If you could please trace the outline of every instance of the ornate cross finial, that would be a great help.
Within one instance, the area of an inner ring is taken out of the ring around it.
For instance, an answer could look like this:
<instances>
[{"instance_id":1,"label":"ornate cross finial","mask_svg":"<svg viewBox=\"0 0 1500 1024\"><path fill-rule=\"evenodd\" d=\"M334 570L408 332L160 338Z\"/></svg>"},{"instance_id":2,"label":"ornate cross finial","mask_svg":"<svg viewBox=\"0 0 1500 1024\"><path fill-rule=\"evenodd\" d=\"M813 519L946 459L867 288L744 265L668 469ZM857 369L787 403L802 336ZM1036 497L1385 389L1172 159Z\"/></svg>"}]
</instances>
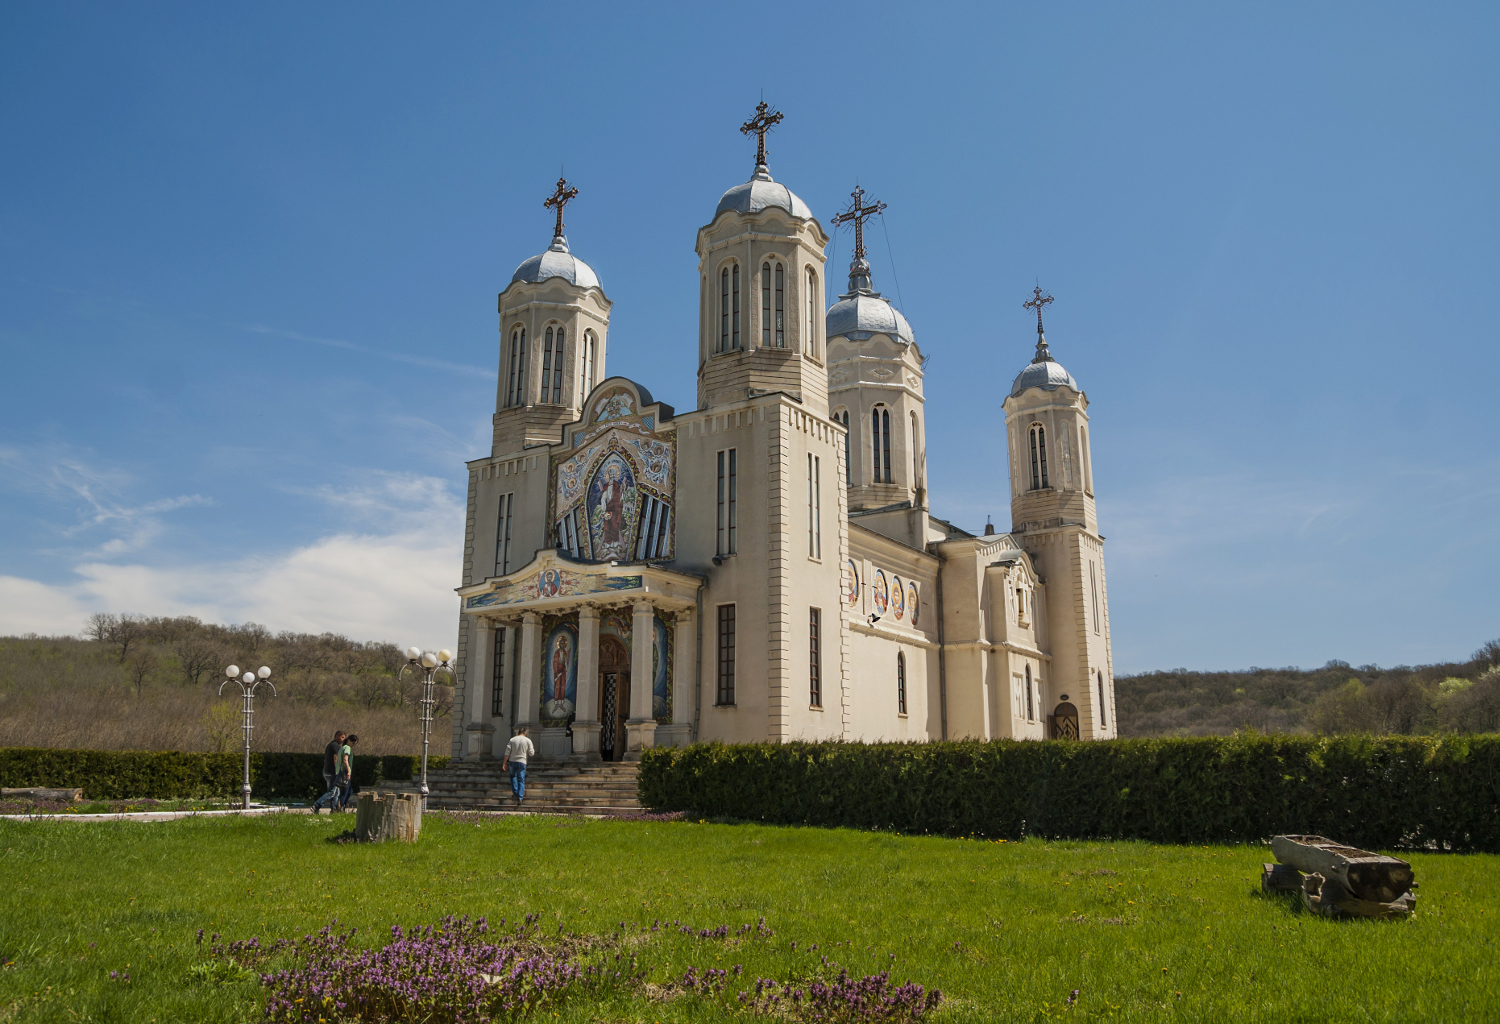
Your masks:
<instances>
[{"instance_id":1,"label":"ornate cross finial","mask_svg":"<svg viewBox=\"0 0 1500 1024\"><path fill-rule=\"evenodd\" d=\"M853 260L857 262L865 258L866 252L863 245L862 232L863 223L869 217L881 212L888 207L886 203L876 201L868 205L863 203L864 195L862 187L858 186L851 194L853 201L848 209L832 218L832 224L835 228L852 221L855 226L855 246Z\"/></svg>"},{"instance_id":2,"label":"ornate cross finial","mask_svg":"<svg viewBox=\"0 0 1500 1024\"><path fill-rule=\"evenodd\" d=\"M1023 303L1023 308L1036 310L1038 325L1037 329L1039 336L1043 334L1043 328L1042 315L1044 306L1053 302L1054 298L1049 294L1045 294L1038 285L1034 290L1034 298Z\"/></svg>"},{"instance_id":3,"label":"ornate cross finial","mask_svg":"<svg viewBox=\"0 0 1500 1024\"><path fill-rule=\"evenodd\" d=\"M742 133L748 135L753 133L757 135L758 143L756 163L758 167L766 165L765 134L783 120L783 114L773 110L762 100L757 106L755 116L741 126Z\"/></svg>"},{"instance_id":4,"label":"ornate cross finial","mask_svg":"<svg viewBox=\"0 0 1500 1024\"><path fill-rule=\"evenodd\" d=\"M578 188L570 187L564 177L559 177L554 193L544 201L544 208L555 208L556 212L555 239L563 237L564 222L563 213L565 205L578 195Z\"/></svg>"}]
</instances>

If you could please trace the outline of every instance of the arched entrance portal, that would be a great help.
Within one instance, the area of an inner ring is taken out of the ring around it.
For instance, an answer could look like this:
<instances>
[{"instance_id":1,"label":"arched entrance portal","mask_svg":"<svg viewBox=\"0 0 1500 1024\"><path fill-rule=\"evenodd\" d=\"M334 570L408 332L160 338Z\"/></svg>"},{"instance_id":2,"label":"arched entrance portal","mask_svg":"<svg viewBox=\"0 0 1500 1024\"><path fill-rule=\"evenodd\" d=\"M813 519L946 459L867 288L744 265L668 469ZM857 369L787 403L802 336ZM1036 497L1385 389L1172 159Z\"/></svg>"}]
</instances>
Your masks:
<instances>
[{"instance_id":1,"label":"arched entrance portal","mask_svg":"<svg viewBox=\"0 0 1500 1024\"><path fill-rule=\"evenodd\" d=\"M599 640L599 701L601 730L600 745L600 759L607 761L623 761L627 744L626 722L629 710L630 656L623 643L616 636L606 635Z\"/></svg>"},{"instance_id":2,"label":"arched entrance portal","mask_svg":"<svg viewBox=\"0 0 1500 1024\"><path fill-rule=\"evenodd\" d=\"M1053 714L1049 716L1050 734L1052 739L1070 739L1075 740L1079 738L1079 721L1077 707L1070 702L1065 701L1056 707Z\"/></svg>"}]
</instances>

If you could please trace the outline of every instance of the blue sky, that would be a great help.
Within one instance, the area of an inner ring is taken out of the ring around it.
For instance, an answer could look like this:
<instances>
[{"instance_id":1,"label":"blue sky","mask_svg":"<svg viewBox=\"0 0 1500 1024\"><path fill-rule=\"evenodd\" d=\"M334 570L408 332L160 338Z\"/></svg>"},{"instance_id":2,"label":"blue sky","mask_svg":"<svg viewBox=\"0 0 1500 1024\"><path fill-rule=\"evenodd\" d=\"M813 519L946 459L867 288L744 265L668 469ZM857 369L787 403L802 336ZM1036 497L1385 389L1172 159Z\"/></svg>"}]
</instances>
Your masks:
<instances>
[{"instance_id":1,"label":"blue sky","mask_svg":"<svg viewBox=\"0 0 1500 1024\"><path fill-rule=\"evenodd\" d=\"M569 238L614 300L609 366L683 409L693 406L696 303L694 236L724 190L749 177L754 147L736 131L763 92L787 117L770 139L770 168L827 221L857 182L890 207L870 237L876 284L899 301L927 355L929 470L933 511L971 528L1009 523L1001 398L1032 352L1034 323L1020 306L1036 280L1053 293L1048 341L1089 395L1117 671L1349 662L1399 664L1462 657L1500 632L1500 431L1496 417L1498 87L1491 49L1500 27L1494 5L868 5L290 5L8 4L0 12L0 342L9 386L0 414L0 632L75 632L90 610L177 613L437 646L454 635L466 460L487 452L497 350L494 296L551 235L543 200L562 166L582 193L568 211ZM829 249L835 282L853 242L842 233Z\"/></svg>"}]
</instances>

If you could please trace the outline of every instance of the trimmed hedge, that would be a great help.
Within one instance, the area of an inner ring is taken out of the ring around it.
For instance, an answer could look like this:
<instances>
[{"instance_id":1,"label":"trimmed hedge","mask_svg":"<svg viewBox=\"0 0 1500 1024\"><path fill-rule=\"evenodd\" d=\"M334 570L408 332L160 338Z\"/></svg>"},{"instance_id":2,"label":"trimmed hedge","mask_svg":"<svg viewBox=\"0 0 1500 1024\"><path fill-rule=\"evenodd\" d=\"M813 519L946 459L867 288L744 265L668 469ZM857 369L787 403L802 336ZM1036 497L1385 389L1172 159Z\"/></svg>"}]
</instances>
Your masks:
<instances>
[{"instance_id":1,"label":"trimmed hedge","mask_svg":"<svg viewBox=\"0 0 1500 1024\"><path fill-rule=\"evenodd\" d=\"M793 743L781 745L700 744L684 748L658 747L643 752L639 784L642 803L650 808L760 821L1000 838L1142 839L1160 843L1253 842L1280 833L1320 834L1375 849L1435 845L1441 849L1500 852L1500 735L1423 738L1245 736L1074 742L977 741L913 744Z\"/></svg>"},{"instance_id":2,"label":"trimmed hedge","mask_svg":"<svg viewBox=\"0 0 1500 1024\"><path fill-rule=\"evenodd\" d=\"M0 787L45 786L63 788L81 787L86 797L100 800L143 798L165 799L233 796L239 794L243 773L243 753L140 752L39 748L0 748ZM262 798L312 798L323 792L323 753L251 753L252 796ZM380 780L409 780L420 771L420 758L408 755L354 755L353 762L355 788L372 786ZM447 764L449 757L429 756L429 771Z\"/></svg>"}]
</instances>

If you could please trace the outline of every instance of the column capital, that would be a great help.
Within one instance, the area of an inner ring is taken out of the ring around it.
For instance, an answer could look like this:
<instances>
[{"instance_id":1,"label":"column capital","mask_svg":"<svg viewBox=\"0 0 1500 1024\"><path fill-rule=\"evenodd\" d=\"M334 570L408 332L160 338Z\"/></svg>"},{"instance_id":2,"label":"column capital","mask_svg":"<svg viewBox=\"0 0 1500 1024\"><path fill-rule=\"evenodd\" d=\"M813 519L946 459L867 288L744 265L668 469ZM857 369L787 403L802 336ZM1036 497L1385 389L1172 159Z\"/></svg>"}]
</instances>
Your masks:
<instances>
[{"instance_id":1,"label":"column capital","mask_svg":"<svg viewBox=\"0 0 1500 1024\"><path fill-rule=\"evenodd\" d=\"M594 602L584 602L579 608L578 612L581 619L598 619L600 614L600 606Z\"/></svg>"},{"instance_id":2,"label":"column capital","mask_svg":"<svg viewBox=\"0 0 1500 1024\"><path fill-rule=\"evenodd\" d=\"M523 612L522 620L524 625L529 626L540 625L540 617L539 613L532 611Z\"/></svg>"},{"instance_id":3,"label":"column capital","mask_svg":"<svg viewBox=\"0 0 1500 1024\"><path fill-rule=\"evenodd\" d=\"M655 605L649 599L638 599L633 602L632 608L635 614L654 613L655 609Z\"/></svg>"},{"instance_id":4,"label":"column capital","mask_svg":"<svg viewBox=\"0 0 1500 1024\"><path fill-rule=\"evenodd\" d=\"M691 622L695 613L695 608L690 608L681 609L676 612L673 619L678 622Z\"/></svg>"}]
</instances>

